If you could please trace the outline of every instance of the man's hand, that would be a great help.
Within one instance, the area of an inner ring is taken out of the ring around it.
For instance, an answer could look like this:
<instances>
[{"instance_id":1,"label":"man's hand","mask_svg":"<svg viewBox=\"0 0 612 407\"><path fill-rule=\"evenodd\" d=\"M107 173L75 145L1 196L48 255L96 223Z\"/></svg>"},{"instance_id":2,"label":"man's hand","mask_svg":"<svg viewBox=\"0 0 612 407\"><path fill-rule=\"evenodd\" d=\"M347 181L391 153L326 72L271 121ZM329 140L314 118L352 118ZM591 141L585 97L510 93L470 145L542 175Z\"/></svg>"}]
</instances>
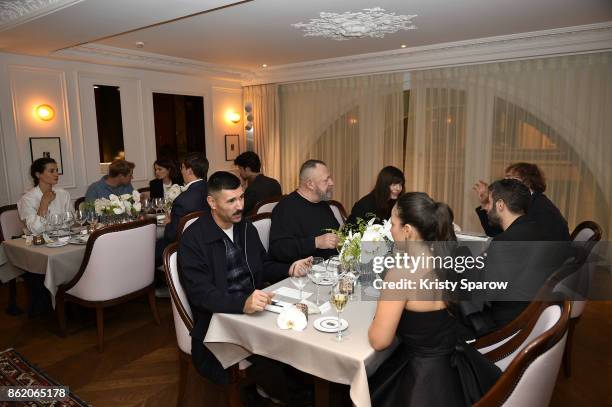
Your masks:
<instances>
[{"instance_id":1,"label":"man's hand","mask_svg":"<svg viewBox=\"0 0 612 407\"><path fill-rule=\"evenodd\" d=\"M246 300L242 311L246 314L251 314L256 312L260 312L264 310L266 305L270 304L274 293L267 293L263 291L259 290L255 290Z\"/></svg>"},{"instance_id":2,"label":"man's hand","mask_svg":"<svg viewBox=\"0 0 612 407\"><path fill-rule=\"evenodd\" d=\"M339 239L337 235L333 233L327 233L322 235L315 237L315 247L318 249L334 249L338 246Z\"/></svg>"},{"instance_id":3,"label":"man's hand","mask_svg":"<svg viewBox=\"0 0 612 407\"><path fill-rule=\"evenodd\" d=\"M481 180L474 185L472 189L476 192L477 196L482 208L486 210L489 205L489 197L488 184Z\"/></svg>"},{"instance_id":4,"label":"man's hand","mask_svg":"<svg viewBox=\"0 0 612 407\"><path fill-rule=\"evenodd\" d=\"M305 276L308 272L312 266L313 257L312 256L302 259L296 261L290 266L289 271L289 276Z\"/></svg>"}]
</instances>

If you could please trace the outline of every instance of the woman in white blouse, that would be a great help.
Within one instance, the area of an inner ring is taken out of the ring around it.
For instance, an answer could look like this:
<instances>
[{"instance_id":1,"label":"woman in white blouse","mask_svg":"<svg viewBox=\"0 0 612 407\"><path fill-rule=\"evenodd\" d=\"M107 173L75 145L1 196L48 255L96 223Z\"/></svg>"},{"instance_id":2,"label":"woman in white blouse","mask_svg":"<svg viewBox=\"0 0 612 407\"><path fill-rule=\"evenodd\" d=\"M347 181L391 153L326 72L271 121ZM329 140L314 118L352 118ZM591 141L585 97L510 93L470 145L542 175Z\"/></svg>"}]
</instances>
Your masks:
<instances>
[{"instance_id":1,"label":"woman in white blouse","mask_svg":"<svg viewBox=\"0 0 612 407\"><path fill-rule=\"evenodd\" d=\"M23 195L17 204L19 216L31 233L36 234L44 233L45 227L45 218L50 213L55 213L60 214L73 210L69 193L63 189L54 187L58 182L59 177L57 164L55 160L47 157L37 159L33 162L30 169L30 173L33 179L34 187Z\"/></svg>"}]
</instances>

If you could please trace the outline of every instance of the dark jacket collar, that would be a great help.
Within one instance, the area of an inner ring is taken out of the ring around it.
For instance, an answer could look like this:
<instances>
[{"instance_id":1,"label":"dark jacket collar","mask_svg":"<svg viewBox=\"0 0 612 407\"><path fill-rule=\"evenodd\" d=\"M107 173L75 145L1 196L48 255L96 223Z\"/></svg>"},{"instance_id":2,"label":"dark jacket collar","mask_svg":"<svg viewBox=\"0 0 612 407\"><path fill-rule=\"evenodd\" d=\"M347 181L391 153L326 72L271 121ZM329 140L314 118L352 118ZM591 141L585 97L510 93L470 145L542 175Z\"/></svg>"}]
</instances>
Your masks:
<instances>
[{"instance_id":1,"label":"dark jacket collar","mask_svg":"<svg viewBox=\"0 0 612 407\"><path fill-rule=\"evenodd\" d=\"M206 244L208 244L219 240L223 240L226 235L224 231L220 228L214 220L211 214L206 214L200 218L202 222L204 231L203 239ZM246 224L244 216L239 223L234 224L234 232L240 232L239 236L242 236L242 232Z\"/></svg>"},{"instance_id":2,"label":"dark jacket collar","mask_svg":"<svg viewBox=\"0 0 612 407\"><path fill-rule=\"evenodd\" d=\"M515 221L505 230L507 231L516 226L521 224L529 222L527 215L522 215L515 219Z\"/></svg>"}]
</instances>

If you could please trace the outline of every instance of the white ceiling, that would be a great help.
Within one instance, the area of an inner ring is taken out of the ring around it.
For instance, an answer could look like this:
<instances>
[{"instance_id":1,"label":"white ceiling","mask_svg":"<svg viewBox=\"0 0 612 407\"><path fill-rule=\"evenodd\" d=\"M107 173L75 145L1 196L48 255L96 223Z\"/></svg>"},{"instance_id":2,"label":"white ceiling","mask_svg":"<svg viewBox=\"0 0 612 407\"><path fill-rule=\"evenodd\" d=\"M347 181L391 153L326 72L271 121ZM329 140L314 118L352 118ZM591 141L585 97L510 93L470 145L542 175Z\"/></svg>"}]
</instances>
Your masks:
<instances>
[{"instance_id":1,"label":"white ceiling","mask_svg":"<svg viewBox=\"0 0 612 407\"><path fill-rule=\"evenodd\" d=\"M137 51L136 42L143 41L146 45L140 51L239 68L253 69L265 64L273 66L396 49L402 44L412 47L587 24L612 20L612 0L328 0L251 0L207 12L212 8L237 2L217 0L85 0L19 25L3 30L0 24L0 50L41 55L85 43L93 43ZM354 39L346 41L307 37L290 24L316 19L321 11L336 12L355 11L373 7L381 7L397 14L418 14L414 21L419 29L388 34L382 39ZM185 18L179 17L199 13Z\"/></svg>"}]
</instances>

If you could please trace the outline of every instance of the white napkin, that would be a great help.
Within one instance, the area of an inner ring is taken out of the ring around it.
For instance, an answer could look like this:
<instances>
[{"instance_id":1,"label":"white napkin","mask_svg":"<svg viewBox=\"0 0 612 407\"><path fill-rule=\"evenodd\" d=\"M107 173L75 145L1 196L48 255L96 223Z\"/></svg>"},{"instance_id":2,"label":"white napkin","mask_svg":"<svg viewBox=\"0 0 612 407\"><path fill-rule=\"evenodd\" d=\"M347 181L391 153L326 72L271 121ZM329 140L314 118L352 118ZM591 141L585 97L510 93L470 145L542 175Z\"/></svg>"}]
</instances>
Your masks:
<instances>
[{"instance_id":1,"label":"white napkin","mask_svg":"<svg viewBox=\"0 0 612 407\"><path fill-rule=\"evenodd\" d=\"M302 331L306 328L307 324L306 317L303 312L298 309L294 306L290 306L285 308L279 315L277 319L277 324L280 329L291 329L295 331Z\"/></svg>"},{"instance_id":2,"label":"white napkin","mask_svg":"<svg viewBox=\"0 0 612 407\"><path fill-rule=\"evenodd\" d=\"M273 292L276 294L280 296L286 297L299 300L300 298L300 294L299 290L288 287L279 287ZM313 293L304 291L302 293L302 299L306 299L310 297Z\"/></svg>"}]
</instances>

